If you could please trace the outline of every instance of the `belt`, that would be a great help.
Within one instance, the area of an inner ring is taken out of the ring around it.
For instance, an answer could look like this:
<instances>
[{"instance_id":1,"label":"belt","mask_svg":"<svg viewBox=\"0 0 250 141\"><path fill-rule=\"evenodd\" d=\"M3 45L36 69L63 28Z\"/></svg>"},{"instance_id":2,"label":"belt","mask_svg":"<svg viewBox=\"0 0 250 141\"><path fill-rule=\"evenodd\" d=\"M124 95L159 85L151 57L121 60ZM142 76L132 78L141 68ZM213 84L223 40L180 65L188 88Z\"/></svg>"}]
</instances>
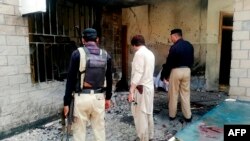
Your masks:
<instances>
[{"instance_id":1,"label":"belt","mask_svg":"<svg viewBox=\"0 0 250 141\"><path fill-rule=\"evenodd\" d=\"M98 88L100 89L82 89L82 91L78 94L90 94L92 90L94 93L94 94L99 93L103 93L104 91L104 89L102 88Z\"/></svg>"}]
</instances>

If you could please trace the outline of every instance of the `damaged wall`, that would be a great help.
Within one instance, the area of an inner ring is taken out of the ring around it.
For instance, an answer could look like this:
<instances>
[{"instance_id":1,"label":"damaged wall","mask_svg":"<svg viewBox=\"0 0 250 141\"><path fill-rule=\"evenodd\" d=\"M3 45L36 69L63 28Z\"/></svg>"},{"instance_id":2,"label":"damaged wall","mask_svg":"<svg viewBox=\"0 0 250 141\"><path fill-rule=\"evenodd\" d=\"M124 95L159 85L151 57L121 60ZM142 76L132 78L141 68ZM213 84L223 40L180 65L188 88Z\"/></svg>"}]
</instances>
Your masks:
<instances>
[{"instance_id":1,"label":"damaged wall","mask_svg":"<svg viewBox=\"0 0 250 141\"><path fill-rule=\"evenodd\" d=\"M103 10L102 14L102 18L101 25L102 29L101 43L101 47L102 47L107 50L108 53L112 56L113 62L113 71L115 74L119 74L121 71L122 62L122 58L121 35L121 20L122 22L121 16L122 12L120 8L107 8ZM120 74L119 76L115 75L115 79L120 79Z\"/></svg>"},{"instance_id":2,"label":"damaged wall","mask_svg":"<svg viewBox=\"0 0 250 141\"><path fill-rule=\"evenodd\" d=\"M127 26L127 46L129 51L128 55L128 75L130 76L131 65L130 65L132 61L134 52L131 46L130 42L133 36L137 34L142 34L144 37L146 41L147 44L148 42L149 33L148 22L148 7L147 5L145 6L132 7L130 8L122 9L122 24Z\"/></svg>"},{"instance_id":3,"label":"damaged wall","mask_svg":"<svg viewBox=\"0 0 250 141\"><path fill-rule=\"evenodd\" d=\"M204 75L205 53L205 34L204 30L206 29L206 8L207 2L198 0L182 3L184 2L180 0L178 1L168 1L154 5L150 6L150 25L152 25L152 35L150 39L152 46L156 50L156 56L161 56L164 58L157 58L157 68L161 68L161 64L165 63L166 57L167 57L167 53L171 44L169 41L169 37L170 31L174 28L181 28L183 31L183 38L189 41L193 44L195 53L195 63L193 69L193 75ZM164 53L164 55L161 54ZM160 42L160 47L159 45Z\"/></svg>"},{"instance_id":4,"label":"damaged wall","mask_svg":"<svg viewBox=\"0 0 250 141\"><path fill-rule=\"evenodd\" d=\"M212 90L218 90L219 68L220 57L219 38L219 20L219 16L221 11L228 12L233 12L233 0L230 0L225 3L223 0L189 0L184 3L183 0L178 0L176 1L170 0L150 5L138 7L131 8L123 9L123 25L128 25L128 45L133 34L142 34L146 37L146 41L148 46L154 53L156 57L156 73L161 69L161 65L165 63L171 43L169 41L169 34L172 28L181 28L183 31L183 35L184 39L188 40L193 44L195 53L195 61L194 65L192 69L192 76L198 76L199 81L201 80L203 84L199 86L201 89ZM144 13L139 11L144 7ZM130 58L132 58L134 54L130 53Z\"/></svg>"},{"instance_id":5,"label":"damaged wall","mask_svg":"<svg viewBox=\"0 0 250 141\"><path fill-rule=\"evenodd\" d=\"M176 1L166 1L152 5L136 7L131 8L123 9L123 25L128 25L128 44L130 44L131 37L135 34L143 34L146 38L146 42L148 46L154 53L156 57L156 67L155 72L158 73L161 68L162 64L165 63L171 43L169 41L169 37L170 31L174 28L182 28L185 39L189 41L193 44L195 51L195 64L193 69L194 75L204 76L205 72L205 63L206 33L206 28L207 2L198 0L190 0L184 4L182 0ZM132 58L134 54L130 53L130 58Z\"/></svg>"}]
</instances>

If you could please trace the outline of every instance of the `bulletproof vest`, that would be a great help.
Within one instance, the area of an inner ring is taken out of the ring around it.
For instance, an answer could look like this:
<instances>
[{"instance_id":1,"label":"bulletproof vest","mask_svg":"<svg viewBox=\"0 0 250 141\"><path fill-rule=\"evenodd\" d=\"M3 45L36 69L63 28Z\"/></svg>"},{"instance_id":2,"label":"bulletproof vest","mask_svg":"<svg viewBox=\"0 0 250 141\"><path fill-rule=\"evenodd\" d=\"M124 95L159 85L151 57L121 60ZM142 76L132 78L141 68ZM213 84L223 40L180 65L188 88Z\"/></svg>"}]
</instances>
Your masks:
<instances>
[{"instance_id":1,"label":"bulletproof vest","mask_svg":"<svg viewBox=\"0 0 250 141\"><path fill-rule=\"evenodd\" d=\"M85 70L81 71L79 67L79 69L82 75L84 72L84 77L82 82L86 82L89 84L95 89L104 87L105 78L106 74L107 62L107 53L105 50L101 49L100 50L100 54L94 54L90 53L88 49L85 47L84 46L85 57L85 63L84 61L84 60L79 61L86 64L85 65ZM80 51L80 54L82 57L83 53L82 55ZM84 83L81 83L81 87L83 84ZM81 57L81 59L83 59L84 59L84 58ZM81 63L80 66L81 68ZM82 65L84 65L83 63Z\"/></svg>"}]
</instances>

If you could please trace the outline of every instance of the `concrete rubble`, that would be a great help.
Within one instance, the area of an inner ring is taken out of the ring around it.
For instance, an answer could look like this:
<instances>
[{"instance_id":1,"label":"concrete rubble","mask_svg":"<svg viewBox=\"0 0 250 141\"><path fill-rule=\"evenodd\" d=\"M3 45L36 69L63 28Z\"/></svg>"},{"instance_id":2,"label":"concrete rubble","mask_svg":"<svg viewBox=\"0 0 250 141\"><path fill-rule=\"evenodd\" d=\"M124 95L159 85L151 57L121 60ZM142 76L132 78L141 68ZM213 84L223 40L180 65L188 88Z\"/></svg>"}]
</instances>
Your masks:
<instances>
[{"instance_id":1,"label":"concrete rubble","mask_svg":"<svg viewBox=\"0 0 250 141\"><path fill-rule=\"evenodd\" d=\"M132 141L136 138L136 134L132 116L129 103L127 101L127 92L114 93L112 99L113 105L111 109L106 112L106 135L107 141ZM190 123L186 123L183 119L183 117L179 106L177 117L174 121L169 121L168 117L167 98L167 93L162 91L156 91L155 95L154 104L154 110L155 132L155 141L166 141L172 137L176 133L182 129ZM30 129L21 133L2 140L3 141L61 141L65 139L64 128L61 123L61 120L58 116L58 119L44 125ZM193 116L193 122L199 118L222 101L228 97L226 92L208 92L192 91L191 100L191 104ZM95 139L91 128L90 126L87 130L87 141L91 141ZM70 141L72 141L72 137L70 135Z\"/></svg>"}]
</instances>

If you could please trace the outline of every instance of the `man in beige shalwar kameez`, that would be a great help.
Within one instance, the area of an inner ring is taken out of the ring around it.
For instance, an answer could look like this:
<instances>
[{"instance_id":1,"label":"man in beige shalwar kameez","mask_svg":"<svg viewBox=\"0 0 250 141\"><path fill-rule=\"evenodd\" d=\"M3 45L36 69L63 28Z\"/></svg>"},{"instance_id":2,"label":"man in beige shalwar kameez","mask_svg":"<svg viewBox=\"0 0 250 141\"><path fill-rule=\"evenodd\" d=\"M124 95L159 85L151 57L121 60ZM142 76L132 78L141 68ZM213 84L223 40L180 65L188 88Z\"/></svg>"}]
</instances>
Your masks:
<instances>
[{"instance_id":1,"label":"man in beige shalwar kameez","mask_svg":"<svg viewBox=\"0 0 250 141\"><path fill-rule=\"evenodd\" d=\"M131 43L135 52L135 53L132 64L131 82L130 87L129 94L128 98L129 102L132 102L131 106L132 114L134 118L135 125L138 138L142 141L149 141L153 139L154 133L153 110L154 90L154 86L153 75L155 64L155 57L153 53L145 46L145 41L143 36L141 35L137 35L132 38Z\"/></svg>"}]
</instances>

